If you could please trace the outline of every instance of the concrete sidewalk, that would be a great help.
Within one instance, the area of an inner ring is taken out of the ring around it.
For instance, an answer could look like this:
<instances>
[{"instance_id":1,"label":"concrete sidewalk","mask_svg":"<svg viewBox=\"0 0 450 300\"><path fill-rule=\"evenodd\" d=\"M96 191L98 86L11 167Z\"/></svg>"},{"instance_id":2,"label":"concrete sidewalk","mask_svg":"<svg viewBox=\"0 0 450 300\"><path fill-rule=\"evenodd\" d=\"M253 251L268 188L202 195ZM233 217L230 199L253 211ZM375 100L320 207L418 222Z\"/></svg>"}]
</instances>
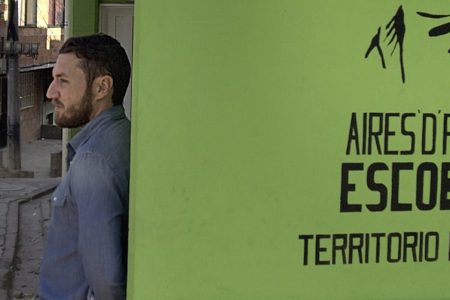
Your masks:
<instances>
[{"instance_id":1,"label":"concrete sidewalk","mask_svg":"<svg viewBox=\"0 0 450 300\"><path fill-rule=\"evenodd\" d=\"M61 151L61 141L55 140L41 140L30 144L22 145L22 170L34 172L35 178L1 178L6 174L0 174L0 299L34 299L36 292L36 285L41 254L36 257L35 253L42 253L45 232L37 233L36 228L44 228L50 217L50 193L55 189L61 178L50 178L50 154ZM33 282L32 288L26 284L18 284L22 282ZM33 270L26 273L20 270ZM36 211L30 214L30 209ZM30 235L37 235L31 239ZM26 247L19 246L26 245Z\"/></svg>"}]
</instances>

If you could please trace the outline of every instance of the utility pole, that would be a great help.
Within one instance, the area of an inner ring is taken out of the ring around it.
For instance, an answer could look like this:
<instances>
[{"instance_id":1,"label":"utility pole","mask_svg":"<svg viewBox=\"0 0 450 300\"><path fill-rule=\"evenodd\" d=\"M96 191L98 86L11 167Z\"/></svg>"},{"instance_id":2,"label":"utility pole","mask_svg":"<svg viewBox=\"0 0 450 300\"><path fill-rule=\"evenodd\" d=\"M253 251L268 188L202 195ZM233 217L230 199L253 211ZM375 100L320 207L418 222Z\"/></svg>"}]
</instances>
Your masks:
<instances>
[{"instance_id":1,"label":"utility pole","mask_svg":"<svg viewBox=\"0 0 450 300\"><path fill-rule=\"evenodd\" d=\"M7 115L8 156L8 169L12 171L17 171L21 169L20 131L20 102L18 96L18 85L19 75L18 54L13 51L7 56L7 100L8 104ZM18 17L17 0L9 0L8 7L8 26L7 39L12 45L19 40L18 31Z\"/></svg>"}]
</instances>

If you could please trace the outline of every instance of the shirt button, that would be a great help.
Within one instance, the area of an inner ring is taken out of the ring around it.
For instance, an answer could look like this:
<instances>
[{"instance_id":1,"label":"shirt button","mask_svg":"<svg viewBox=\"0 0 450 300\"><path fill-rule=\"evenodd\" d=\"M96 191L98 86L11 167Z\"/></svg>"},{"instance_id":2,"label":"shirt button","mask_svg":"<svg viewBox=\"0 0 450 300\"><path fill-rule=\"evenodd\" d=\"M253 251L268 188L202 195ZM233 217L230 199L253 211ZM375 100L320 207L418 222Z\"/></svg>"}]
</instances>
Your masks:
<instances>
[{"instance_id":1,"label":"shirt button","mask_svg":"<svg viewBox=\"0 0 450 300\"><path fill-rule=\"evenodd\" d=\"M54 196L53 201L57 201L57 197L55 197Z\"/></svg>"}]
</instances>

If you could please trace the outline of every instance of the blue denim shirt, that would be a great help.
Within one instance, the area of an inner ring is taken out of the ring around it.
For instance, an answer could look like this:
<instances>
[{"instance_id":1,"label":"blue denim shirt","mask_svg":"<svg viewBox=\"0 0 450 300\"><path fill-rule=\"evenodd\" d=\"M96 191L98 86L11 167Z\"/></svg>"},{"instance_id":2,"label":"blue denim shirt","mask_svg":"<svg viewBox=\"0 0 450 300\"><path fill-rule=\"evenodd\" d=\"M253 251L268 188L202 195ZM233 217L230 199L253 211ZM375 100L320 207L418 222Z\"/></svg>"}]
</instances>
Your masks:
<instances>
[{"instance_id":1,"label":"blue denim shirt","mask_svg":"<svg viewBox=\"0 0 450 300\"><path fill-rule=\"evenodd\" d=\"M126 273L128 214L130 123L126 117L122 106L114 106L90 121L68 144L70 166L67 174L54 192L52 200L52 217L49 227L47 247L41 267L40 278L40 298L46 300L86 300L88 293L93 294L96 300L126 299Z\"/></svg>"}]
</instances>

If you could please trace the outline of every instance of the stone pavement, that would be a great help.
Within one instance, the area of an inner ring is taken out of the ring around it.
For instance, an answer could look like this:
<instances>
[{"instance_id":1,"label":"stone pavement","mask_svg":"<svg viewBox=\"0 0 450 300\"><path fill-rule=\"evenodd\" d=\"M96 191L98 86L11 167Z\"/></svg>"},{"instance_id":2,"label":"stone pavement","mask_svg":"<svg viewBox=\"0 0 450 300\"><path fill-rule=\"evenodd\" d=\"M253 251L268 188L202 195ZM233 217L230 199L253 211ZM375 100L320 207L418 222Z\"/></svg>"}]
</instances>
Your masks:
<instances>
[{"instance_id":1,"label":"stone pavement","mask_svg":"<svg viewBox=\"0 0 450 300\"><path fill-rule=\"evenodd\" d=\"M9 286L10 299L36 299L39 281L39 271L44 249L47 239L47 231L50 218L50 212L51 206L50 199L50 195L47 195L21 204L19 218L19 232L16 244L16 253L14 258L12 271Z\"/></svg>"},{"instance_id":2,"label":"stone pavement","mask_svg":"<svg viewBox=\"0 0 450 300\"><path fill-rule=\"evenodd\" d=\"M46 240L46 230L50 216L50 195L60 180L59 178L50 178L50 153L61 151L61 141L51 140L43 140L22 146L22 169L34 172L35 178L1 178L6 176L0 172L0 300L17 299L34 299L37 292L38 274L43 250Z\"/></svg>"}]
</instances>

